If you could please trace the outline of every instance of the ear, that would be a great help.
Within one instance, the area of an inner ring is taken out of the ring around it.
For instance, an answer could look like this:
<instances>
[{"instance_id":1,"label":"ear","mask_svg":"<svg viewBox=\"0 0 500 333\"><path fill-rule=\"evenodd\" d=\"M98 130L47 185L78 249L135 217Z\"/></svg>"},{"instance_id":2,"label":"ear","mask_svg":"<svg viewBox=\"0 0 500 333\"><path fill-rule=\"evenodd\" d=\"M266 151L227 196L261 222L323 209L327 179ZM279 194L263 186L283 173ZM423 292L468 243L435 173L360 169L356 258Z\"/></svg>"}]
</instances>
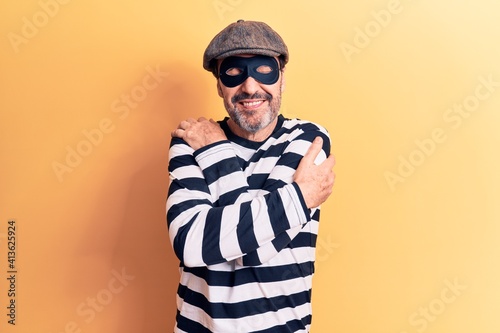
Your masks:
<instances>
[{"instance_id":1,"label":"ear","mask_svg":"<svg viewBox=\"0 0 500 333\"><path fill-rule=\"evenodd\" d=\"M221 89L220 81L221 80L217 79L217 87L218 95L222 98L223 98L222 87Z\"/></svg>"}]
</instances>

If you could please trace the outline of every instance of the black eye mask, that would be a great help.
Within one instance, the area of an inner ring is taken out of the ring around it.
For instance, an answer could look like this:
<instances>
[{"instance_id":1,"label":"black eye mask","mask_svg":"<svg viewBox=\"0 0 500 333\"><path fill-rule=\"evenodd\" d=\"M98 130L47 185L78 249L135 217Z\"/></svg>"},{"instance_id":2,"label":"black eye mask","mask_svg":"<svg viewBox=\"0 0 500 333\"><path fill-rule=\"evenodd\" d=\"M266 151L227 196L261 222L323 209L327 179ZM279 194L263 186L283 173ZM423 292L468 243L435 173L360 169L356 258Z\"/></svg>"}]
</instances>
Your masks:
<instances>
[{"instance_id":1,"label":"black eye mask","mask_svg":"<svg viewBox=\"0 0 500 333\"><path fill-rule=\"evenodd\" d=\"M279 77L279 68L277 60L275 58L267 56L258 55L250 58L232 56L223 60L220 66L220 78L222 83L227 87L235 87L241 84L250 76L262 84L269 85L276 83Z\"/></svg>"}]
</instances>

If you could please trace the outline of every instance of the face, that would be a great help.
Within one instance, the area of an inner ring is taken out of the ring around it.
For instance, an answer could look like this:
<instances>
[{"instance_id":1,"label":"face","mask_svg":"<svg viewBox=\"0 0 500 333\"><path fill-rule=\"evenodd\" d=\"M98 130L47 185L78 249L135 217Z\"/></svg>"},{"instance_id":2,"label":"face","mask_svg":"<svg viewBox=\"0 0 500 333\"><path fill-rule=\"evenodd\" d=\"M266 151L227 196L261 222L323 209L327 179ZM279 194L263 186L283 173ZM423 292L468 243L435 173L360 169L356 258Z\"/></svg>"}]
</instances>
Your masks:
<instances>
[{"instance_id":1,"label":"face","mask_svg":"<svg viewBox=\"0 0 500 333\"><path fill-rule=\"evenodd\" d=\"M217 83L219 95L223 98L225 107L232 121L245 133L253 135L257 134L262 131L267 130L274 125L281 105L281 94L284 88L284 80L282 71L280 71L278 63L275 58L251 55L239 55L236 57L232 57L219 61L219 73L221 73Z\"/></svg>"}]
</instances>

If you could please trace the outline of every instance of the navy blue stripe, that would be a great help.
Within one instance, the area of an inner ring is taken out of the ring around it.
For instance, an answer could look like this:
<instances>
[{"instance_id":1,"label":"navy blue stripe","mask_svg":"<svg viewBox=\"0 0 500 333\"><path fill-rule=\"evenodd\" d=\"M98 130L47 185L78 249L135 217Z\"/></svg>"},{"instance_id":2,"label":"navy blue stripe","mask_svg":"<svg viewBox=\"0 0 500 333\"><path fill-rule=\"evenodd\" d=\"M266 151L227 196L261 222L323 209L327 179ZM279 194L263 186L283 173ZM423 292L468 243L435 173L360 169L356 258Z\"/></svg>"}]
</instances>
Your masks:
<instances>
[{"instance_id":1,"label":"navy blue stripe","mask_svg":"<svg viewBox=\"0 0 500 333\"><path fill-rule=\"evenodd\" d=\"M176 322L177 322L176 327L186 332L191 333L212 333L212 331L208 329L199 323L191 320L182 316L181 316L179 311L177 311Z\"/></svg>"},{"instance_id":2,"label":"navy blue stripe","mask_svg":"<svg viewBox=\"0 0 500 333\"><path fill-rule=\"evenodd\" d=\"M220 180L218 179L222 177L230 174L236 172L241 171L241 168L236 158L233 157L221 160L214 164L208 167L203 170L203 174L205 178L206 183L210 185L214 182Z\"/></svg>"},{"instance_id":3,"label":"navy blue stripe","mask_svg":"<svg viewBox=\"0 0 500 333\"><path fill-rule=\"evenodd\" d=\"M246 266L257 266L262 264L262 262L261 262L257 251L253 251L248 253L242 258L243 260L243 265Z\"/></svg>"},{"instance_id":4,"label":"navy blue stripe","mask_svg":"<svg viewBox=\"0 0 500 333\"><path fill-rule=\"evenodd\" d=\"M220 237L221 223L223 208L213 208L209 210L207 215L204 230L202 246L202 256L203 260L207 265L211 265L221 263L226 261L223 257L220 250Z\"/></svg>"},{"instance_id":5,"label":"navy blue stripe","mask_svg":"<svg viewBox=\"0 0 500 333\"><path fill-rule=\"evenodd\" d=\"M173 248L176 255L182 263L184 254L185 242L188 233L199 213L197 213L189 222L178 229L176 236L174 240Z\"/></svg>"},{"instance_id":6,"label":"navy blue stripe","mask_svg":"<svg viewBox=\"0 0 500 333\"><path fill-rule=\"evenodd\" d=\"M314 247L316 243L317 235L312 233L305 232L301 232L295 236L288 245L287 247L291 248L310 247Z\"/></svg>"},{"instance_id":7,"label":"navy blue stripe","mask_svg":"<svg viewBox=\"0 0 500 333\"><path fill-rule=\"evenodd\" d=\"M192 200L187 200L171 206L167 213L167 223L170 227L170 223L179 215L186 210L199 205L212 205L210 201L205 199L200 200L196 199Z\"/></svg>"},{"instance_id":8,"label":"navy blue stripe","mask_svg":"<svg viewBox=\"0 0 500 333\"><path fill-rule=\"evenodd\" d=\"M267 191L272 192L287 185L287 183L279 179L274 179L268 178L262 188Z\"/></svg>"},{"instance_id":9,"label":"navy blue stripe","mask_svg":"<svg viewBox=\"0 0 500 333\"><path fill-rule=\"evenodd\" d=\"M185 302L193 305L201 309L214 319L221 318L226 318L235 319L255 315L262 314L270 311L274 312L284 308L294 308L311 302L311 294L310 290L298 292L294 294L277 296L269 298L260 298L234 303L211 303L203 294L190 290L184 286L179 286L178 294Z\"/></svg>"},{"instance_id":10,"label":"navy blue stripe","mask_svg":"<svg viewBox=\"0 0 500 333\"><path fill-rule=\"evenodd\" d=\"M296 131L307 132L314 132L318 134L316 135L322 135L323 137L323 134L321 134L321 130L319 127L312 123L307 122L305 123L299 123L289 128L283 127L274 133L273 133L272 137L276 139ZM295 141L301 139L300 136L292 139ZM311 140L307 140L311 142L313 141Z\"/></svg>"},{"instance_id":11,"label":"navy blue stripe","mask_svg":"<svg viewBox=\"0 0 500 333\"><path fill-rule=\"evenodd\" d=\"M269 266L251 266L240 269L233 272L229 271L214 271L210 270L206 267L183 267L184 271L192 274L206 281L208 285L215 286L221 286L230 287L247 284L247 283L258 282L264 283L269 282L276 282L299 277L306 277L314 273L314 263L310 261L302 263L267 267Z\"/></svg>"},{"instance_id":12,"label":"navy blue stripe","mask_svg":"<svg viewBox=\"0 0 500 333\"><path fill-rule=\"evenodd\" d=\"M238 163L242 169L243 170L245 170L248 165L246 161L242 158L239 156L237 156Z\"/></svg>"},{"instance_id":13,"label":"navy blue stripe","mask_svg":"<svg viewBox=\"0 0 500 333\"><path fill-rule=\"evenodd\" d=\"M204 179L202 178L185 178L183 179L179 179L175 180L171 183L169 187L168 194L169 196L176 191L180 189L188 189L191 191L195 190L197 191L201 191L206 193L210 193L207 185Z\"/></svg>"},{"instance_id":14,"label":"navy blue stripe","mask_svg":"<svg viewBox=\"0 0 500 333\"><path fill-rule=\"evenodd\" d=\"M300 330L304 330L307 326L307 325L311 325L312 321L312 315L308 315L300 319L292 320L287 322L286 324L272 327L267 329L257 331L253 331L250 333L289 333L296 332Z\"/></svg>"},{"instance_id":15,"label":"navy blue stripe","mask_svg":"<svg viewBox=\"0 0 500 333\"><path fill-rule=\"evenodd\" d=\"M186 141L185 141L182 139L175 137L174 136L171 140L170 145L169 147L171 148L175 145L185 145L189 147L189 146Z\"/></svg>"},{"instance_id":16,"label":"navy blue stripe","mask_svg":"<svg viewBox=\"0 0 500 333\"><path fill-rule=\"evenodd\" d=\"M248 186L249 184L249 189L255 189L259 190L262 189L263 184L266 182L269 176L269 174L252 174L251 176L247 178Z\"/></svg>"},{"instance_id":17,"label":"navy blue stripe","mask_svg":"<svg viewBox=\"0 0 500 333\"><path fill-rule=\"evenodd\" d=\"M307 126L303 126L306 127L311 127L310 129L306 129L305 132L298 136L294 141L298 140L302 140L307 141L312 143L315 138L319 136L323 139L323 145L322 149L325 151L327 156L330 154L331 145L328 136L323 132L319 131L319 129L315 126L310 124ZM317 130L313 130L313 128L315 129Z\"/></svg>"},{"instance_id":18,"label":"navy blue stripe","mask_svg":"<svg viewBox=\"0 0 500 333\"><path fill-rule=\"evenodd\" d=\"M288 152L283 154L281 158L277 161L276 165L286 166L291 168L296 169L301 160L303 156L294 152Z\"/></svg>"},{"instance_id":19,"label":"navy blue stripe","mask_svg":"<svg viewBox=\"0 0 500 333\"><path fill-rule=\"evenodd\" d=\"M300 130L304 127L303 124L297 123L299 124L296 124L290 128L284 127L284 126L282 127L274 133L273 133L272 137L274 138L278 138L286 134L292 133L298 129L300 129ZM285 119L288 120L290 119Z\"/></svg>"},{"instance_id":20,"label":"navy blue stripe","mask_svg":"<svg viewBox=\"0 0 500 333\"><path fill-rule=\"evenodd\" d=\"M320 209L317 209L311 218L315 220L315 221L319 221L320 217Z\"/></svg>"},{"instance_id":21,"label":"navy blue stripe","mask_svg":"<svg viewBox=\"0 0 500 333\"><path fill-rule=\"evenodd\" d=\"M292 184L298 194L299 200L300 201L305 214L309 222L310 218L310 209L308 209L301 191L300 188L297 183L293 182Z\"/></svg>"},{"instance_id":22,"label":"navy blue stripe","mask_svg":"<svg viewBox=\"0 0 500 333\"><path fill-rule=\"evenodd\" d=\"M284 248L290 243L291 239L287 233L285 232L280 233L275 239L272 240L272 244L273 244L277 252L281 251Z\"/></svg>"},{"instance_id":23,"label":"navy blue stripe","mask_svg":"<svg viewBox=\"0 0 500 333\"><path fill-rule=\"evenodd\" d=\"M247 164L261 160L264 158L273 157L280 157L285 149L290 143L289 141L286 141L269 147L265 150L260 149L254 153L248 161Z\"/></svg>"},{"instance_id":24,"label":"navy blue stripe","mask_svg":"<svg viewBox=\"0 0 500 333\"><path fill-rule=\"evenodd\" d=\"M242 253L247 253L252 251L258 248L259 246L254 233L254 224L252 212L251 207L251 202L245 202L241 204L239 221L237 227L237 234L239 245L241 249Z\"/></svg>"},{"instance_id":25,"label":"navy blue stripe","mask_svg":"<svg viewBox=\"0 0 500 333\"><path fill-rule=\"evenodd\" d=\"M197 165L196 161L192 155L182 155L172 158L169 162L168 171L171 172L180 167Z\"/></svg>"},{"instance_id":26,"label":"navy blue stripe","mask_svg":"<svg viewBox=\"0 0 500 333\"><path fill-rule=\"evenodd\" d=\"M275 235L277 235L286 230L290 229L290 225L286 214L282 200L280 196L277 192L273 192L266 195L265 196L268 213L270 217L271 224Z\"/></svg>"},{"instance_id":27,"label":"navy blue stripe","mask_svg":"<svg viewBox=\"0 0 500 333\"><path fill-rule=\"evenodd\" d=\"M220 195L218 199L214 204L215 207L230 205L234 204L238 198L241 194L246 192L248 188L249 187L245 186L225 193Z\"/></svg>"},{"instance_id":28,"label":"navy blue stripe","mask_svg":"<svg viewBox=\"0 0 500 333\"><path fill-rule=\"evenodd\" d=\"M287 233L283 237L281 234L277 237L283 238L282 244L277 243L280 241L273 242L275 249L279 251L284 248L315 247L317 238L317 235L307 232L299 232L291 241ZM243 258L243 266L257 266L262 264L258 255L258 251L253 251L246 254Z\"/></svg>"}]
</instances>

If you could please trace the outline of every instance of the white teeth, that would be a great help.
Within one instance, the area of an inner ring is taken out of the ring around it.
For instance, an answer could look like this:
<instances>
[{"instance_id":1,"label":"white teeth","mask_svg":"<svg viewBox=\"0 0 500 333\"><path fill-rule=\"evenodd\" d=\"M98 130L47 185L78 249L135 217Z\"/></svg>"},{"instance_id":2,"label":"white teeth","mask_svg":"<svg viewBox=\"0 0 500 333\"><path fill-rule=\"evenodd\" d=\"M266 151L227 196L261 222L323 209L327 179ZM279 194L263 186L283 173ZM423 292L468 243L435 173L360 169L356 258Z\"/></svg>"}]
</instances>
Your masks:
<instances>
[{"instance_id":1,"label":"white teeth","mask_svg":"<svg viewBox=\"0 0 500 333\"><path fill-rule=\"evenodd\" d=\"M247 107L250 106L254 106L262 103L262 101L257 101L253 102L243 102L243 105Z\"/></svg>"}]
</instances>

